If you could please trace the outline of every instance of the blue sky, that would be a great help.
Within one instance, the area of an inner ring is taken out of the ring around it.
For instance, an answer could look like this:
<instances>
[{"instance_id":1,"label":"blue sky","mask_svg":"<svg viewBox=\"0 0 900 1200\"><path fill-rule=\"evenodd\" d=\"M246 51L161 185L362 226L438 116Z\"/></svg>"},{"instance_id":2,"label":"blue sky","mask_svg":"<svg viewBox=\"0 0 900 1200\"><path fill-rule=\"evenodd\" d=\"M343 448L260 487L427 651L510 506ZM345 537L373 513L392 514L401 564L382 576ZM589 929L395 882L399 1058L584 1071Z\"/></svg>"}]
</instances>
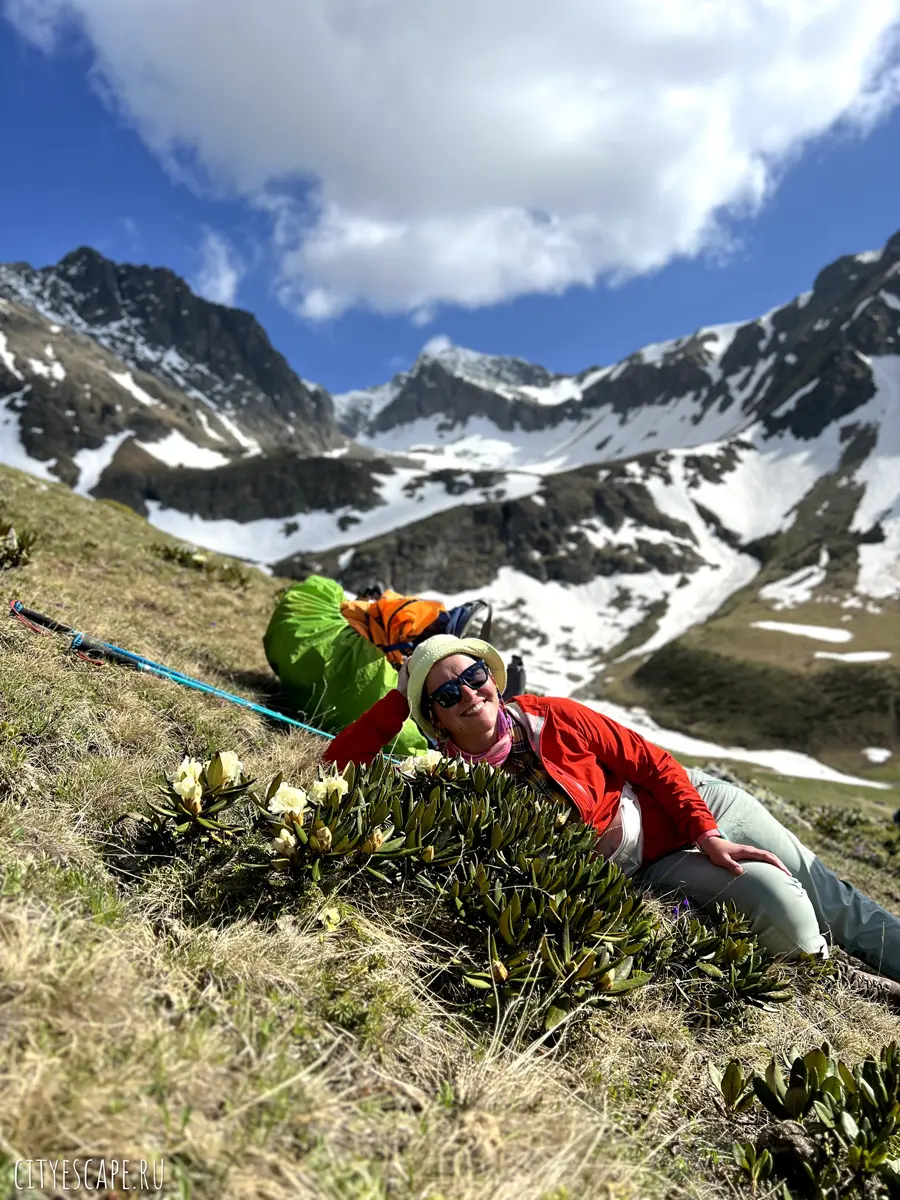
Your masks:
<instances>
[{"instance_id":1,"label":"blue sky","mask_svg":"<svg viewBox=\"0 0 900 1200\"><path fill-rule=\"evenodd\" d=\"M508 256L469 296L465 289L494 250L488 241L473 262L436 271L418 261L431 245L437 258L448 240L471 238L498 187L482 155L470 195L465 193L466 157L442 176L448 158L423 147L420 171L408 150L383 168L395 176L386 186L379 177L378 156L353 176L367 149L350 140L344 161L329 161L321 173L341 215L339 250L297 231L316 185L315 150L293 143L294 130L260 163L249 132L224 129L162 112L159 97L128 91L139 26L100 30L96 13L82 14L54 46L42 35L22 36L30 0L17 0L17 26L0 18L0 108L5 114L0 195L0 260L48 264L85 242L115 259L167 266L196 282L211 244L221 244L237 268L236 303L254 312L299 374L337 392L380 382L413 360L424 342L437 334L480 351L520 356L565 373L612 361L641 346L708 324L756 316L809 287L818 269L839 255L877 247L900 228L900 110L890 102L897 89L883 88L877 121L840 121L864 89L863 80L831 123L828 97L812 118L807 94L776 155L771 149L777 104L767 125L722 150L744 165L722 184L725 203L696 208L707 161L687 143L666 173L677 202L671 210L639 201L633 229L598 251L604 221L588 231L583 212L604 214L616 161L605 160L603 189L578 175L558 194L523 179L503 200L537 214L529 235L583 186L582 209L570 218L596 282L580 283L578 254L569 250L544 284L532 267L544 248L535 242L525 267ZM411 249L398 244L391 258L362 260L346 249L362 217L368 221L420 223ZM443 242L429 243L439 207L426 185L433 174L437 193L460 184L459 221L441 226ZM161 75L186 88L171 45L142 48ZM425 179L411 218L394 179L408 169L410 179ZM185 92L201 109L223 84L211 51L210 85ZM810 92L833 89L833 76L812 60ZM659 178L641 176L642 162L627 185L660 191ZM502 165L501 183L521 174L521 158ZM769 164L764 186L754 174L753 153ZM177 142L181 180L165 155ZM711 215L720 225L710 236L697 231ZM284 205L284 224L273 221L273 197ZM610 207L608 225L624 228L622 213ZM638 272L614 287L609 275ZM442 127L441 112L432 112L430 130ZM560 175L575 168L548 158ZM483 97L488 126L493 98ZM652 135L640 127L634 145ZM342 107L337 90L328 111ZM648 141L647 157L660 152Z\"/></svg>"}]
</instances>

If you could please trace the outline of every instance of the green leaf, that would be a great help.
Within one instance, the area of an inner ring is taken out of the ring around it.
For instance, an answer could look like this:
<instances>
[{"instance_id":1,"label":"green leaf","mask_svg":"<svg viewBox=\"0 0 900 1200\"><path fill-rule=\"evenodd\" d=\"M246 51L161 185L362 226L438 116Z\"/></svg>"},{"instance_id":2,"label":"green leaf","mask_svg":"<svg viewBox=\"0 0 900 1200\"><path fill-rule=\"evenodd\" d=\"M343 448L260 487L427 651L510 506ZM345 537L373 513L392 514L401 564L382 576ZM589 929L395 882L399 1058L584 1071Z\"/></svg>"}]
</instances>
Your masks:
<instances>
[{"instance_id":1,"label":"green leaf","mask_svg":"<svg viewBox=\"0 0 900 1200\"><path fill-rule=\"evenodd\" d=\"M743 1070L740 1063L733 1058L728 1064L723 1076L721 1089L723 1097L728 1108L734 1108L742 1093L745 1081Z\"/></svg>"},{"instance_id":2,"label":"green leaf","mask_svg":"<svg viewBox=\"0 0 900 1200\"><path fill-rule=\"evenodd\" d=\"M561 1004L551 1004L547 1011L544 1023L544 1027L546 1031L551 1031L557 1027L566 1020L569 1015L569 1009Z\"/></svg>"},{"instance_id":3,"label":"green leaf","mask_svg":"<svg viewBox=\"0 0 900 1200\"><path fill-rule=\"evenodd\" d=\"M820 1087L826 1077L829 1065L829 1060L827 1055L820 1048L814 1048L803 1057L810 1075L814 1075Z\"/></svg>"},{"instance_id":4,"label":"green leaf","mask_svg":"<svg viewBox=\"0 0 900 1200\"><path fill-rule=\"evenodd\" d=\"M773 1160L769 1151L765 1148L758 1157L756 1164L756 1169L755 1176L757 1180L765 1180L771 1173L773 1165Z\"/></svg>"},{"instance_id":5,"label":"green leaf","mask_svg":"<svg viewBox=\"0 0 900 1200\"><path fill-rule=\"evenodd\" d=\"M780 1119L784 1119L786 1112L785 1108L781 1100L764 1079L758 1075L754 1075L752 1085L756 1095L768 1112Z\"/></svg>"},{"instance_id":6,"label":"green leaf","mask_svg":"<svg viewBox=\"0 0 900 1200\"><path fill-rule=\"evenodd\" d=\"M606 994L616 995L639 988L646 985L652 978L651 973L639 971L634 973L626 979L615 981L605 990Z\"/></svg>"},{"instance_id":7,"label":"green leaf","mask_svg":"<svg viewBox=\"0 0 900 1200\"><path fill-rule=\"evenodd\" d=\"M813 1110L821 1124L827 1129L834 1129L834 1116L829 1104L816 1100L813 1105Z\"/></svg>"},{"instance_id":8,"label":"green leaf","mask_svg":"<svg viewBox=\"0 0 900 1200\"><path fill-rule=\"evenodd\" d=\"M696 964L697 970L711 978L718 980L725 978L724 972L718 967L711 963L701 961Z\"/></svg>"},{"instance_id":9,"label":"green leaf","mask_svg":"<svg viewBox=\"0 0 900 1200\"><path fill-rule=\"evenodd\" d=\"M732 1156L737 1166L745 1171L750 1172L750 1161L747 1152L753 1149L749 1143L743 1144L736 1141L732 1143Z\"/></svg>"},{"instance_id":10,"label":"green leaf","mask_svg":"<svg viewBox=\"0 0 900 1200\"><path fill-rule=\"evenodd\" d=\"M783 1101L785 1111L793 1118L797 1118L804 1114L810 1106L812 1101L812 1094L808 1086L804 1084L797 1084L788 1088Z\"/></svg>"},{"instance_id":11,"label":"green leaf","mask_svg":"<svg viewBox=\"0 0 900 1200\"><path fill-rule=\"evenodd\" d=\"M463 975L464 982L474 988L481 990L493 990L493 984L490 978L473 975Z\"/></svg>"},{"instance_id":12,"label":"green leaf","mask_svg":"<svg viewBox=\"0 0 900 1200\"><path fill-rule=\"evenodd\" d=\"M838 1115L837 1126L840 1133L842 1133L849 1143L854 1143L859 1134L859 1127L851 1114L845 1109Z\"/></svg>"},{"instance_id":13,"label":"green leaf","mask_svg":"<svg viewBox=\"0 0 900 1200\"><path fill-rule=\"evenodd\" d=\"M770 1062L766 1069L765 1075L765 1079L774 1096L779 1100L783 1100L787 1089L782 1075L774 1058Z\"/></svg>"},{"instance_id":14,"label":"green leaf","mask_svg":"<svg viewBox=\"0 0 900 1200\"><path fill-rule=\"evenodd\" d=\"M218 790L224 782L224 772L220 753L217 751L210 760L205 772L206 778L210 789L214 791Z\"/></svg>"}]
</instances>

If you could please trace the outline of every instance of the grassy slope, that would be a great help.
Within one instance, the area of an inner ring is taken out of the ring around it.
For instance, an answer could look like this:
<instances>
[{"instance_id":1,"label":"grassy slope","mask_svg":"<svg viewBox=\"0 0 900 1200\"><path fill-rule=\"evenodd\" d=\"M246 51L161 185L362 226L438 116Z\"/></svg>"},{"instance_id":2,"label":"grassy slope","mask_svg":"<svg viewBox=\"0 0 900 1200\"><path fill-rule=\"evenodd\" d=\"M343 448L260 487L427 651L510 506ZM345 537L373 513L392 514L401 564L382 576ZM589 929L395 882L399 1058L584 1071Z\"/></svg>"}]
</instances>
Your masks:
<instances>
[{"instance_id":1,"label":"grassy slope","mask_svg":"<svg viewBox=\"0 0 900 1200\"><path fill-rule=\"evenodd\" d=\"M582 1023L554 1050L520 1041L513 1030L466 1030L427 990L428 973L440 954L396 921L344 900L336 929L323 924L315 900L269 925L249 919L213 926L196 921L177 866L163 866L151 885L128 886L109 871L100 850L108 827L121 813L143 807L156 781L188 751L202 755L229 747L264 779L281 768L295 784L309 780L321 743L166 682L112 667L96 668L63 653L60 639L36 637L8 618L0 628L0 1195L11 1194L9 1162L17 1158L96 1156L165 1157L170 1196L566 1200L582 1197L731 1196L735 1185L726 1150L738 1131L721 1116L702 1066L708 1056L721 1064L734 1055L755 1066L794 1043L804 1049L826 1038L850 1061L895 1036L896 1018L838 986L800 988L797 1001L772 1014L751 1012L738 1028L699 1032L688 1027L679 998L651 984L611 1012ZM41 536L33 564L2 575L6 595L220 686L257 696L269 683L260 639L279 583L253 571L244 589L162 561L150 548L165 539L134 514L0 467L0 514L35 527ZM896 901L893 869L859 853L859 829L836 830L819 818L805 835L890 904Z\"/></svg>"}]
</instances>

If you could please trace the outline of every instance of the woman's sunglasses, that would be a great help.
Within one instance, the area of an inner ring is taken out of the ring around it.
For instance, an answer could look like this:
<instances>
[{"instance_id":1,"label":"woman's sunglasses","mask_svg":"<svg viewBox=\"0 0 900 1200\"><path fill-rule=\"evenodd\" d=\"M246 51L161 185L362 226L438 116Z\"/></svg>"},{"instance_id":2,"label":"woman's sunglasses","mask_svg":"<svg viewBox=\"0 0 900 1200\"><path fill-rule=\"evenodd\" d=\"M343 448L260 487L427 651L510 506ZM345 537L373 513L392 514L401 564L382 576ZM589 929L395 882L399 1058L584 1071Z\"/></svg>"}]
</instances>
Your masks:
<instances>
[{"instance_id":1,"label":"woman's sunglasses","mask_svg":"<svg viewBox=\"0 0 900 1200\"><path fill-rule=\"evenodd\" d=\"M450 709L459 703L462 698L461 684L473 689L483 686L490 674L487 664L482 660L477 660L468 667L454 679L449 680L442 684L426 697L428 705L434 703L445 709Z\"/></svg>"}]
</instances>

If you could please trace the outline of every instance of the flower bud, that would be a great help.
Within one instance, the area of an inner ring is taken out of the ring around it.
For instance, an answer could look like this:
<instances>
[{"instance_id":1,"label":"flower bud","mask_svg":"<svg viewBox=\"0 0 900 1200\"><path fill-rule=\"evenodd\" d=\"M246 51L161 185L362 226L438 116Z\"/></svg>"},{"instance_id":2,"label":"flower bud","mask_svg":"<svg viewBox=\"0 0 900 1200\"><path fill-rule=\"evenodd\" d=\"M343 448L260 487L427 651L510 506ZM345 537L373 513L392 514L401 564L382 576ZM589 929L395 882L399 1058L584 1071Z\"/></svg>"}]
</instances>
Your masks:
<instances>
[{"instance_id":1,"label":"flower bud","mask_svg":"<svg viewBox=\"0 0 900 1200\"><path fill-rule=\"evenodd\" d=\"M367 837L364 841L361 847L362 852L366 854L373 854L377 852L385 842L385 836L383 830L375 828Z\"/></svg>"},{"instance_id":2,"label":"flower bud","mask_svg":"<svg viewBox=\"0 0 900 1200\"><path fill-rule=\"evenodd\" d=\"M202 810L202 790L199 785L196 785L196 794L183 798L182 803L183 808L194 816L199 816Z\"/></svg>"},{"instance_id":3,"label":"flower bud","mask_svg":"<svg viewBox=\"0 0 900 1200\"><path fill-rule=\"evenodd\" d=\"M286 829L282 829L278 835L271 843L273 850L280 856L287 857L291 857L296 847L296 839L292 833Z\"/></svg>"},{"instance_id":4,"label":"flower bud","mask_svg":"<svg viewBox=\"0 0 900 1200\"><path fill-rule=\"evenodd\" d=\"M313 827L309 840L309 845L312 850L319 853L326 853L331 849L333 841L333 837L331 829L321 821L317 821Z\"/></svg>"}]
</instances>

